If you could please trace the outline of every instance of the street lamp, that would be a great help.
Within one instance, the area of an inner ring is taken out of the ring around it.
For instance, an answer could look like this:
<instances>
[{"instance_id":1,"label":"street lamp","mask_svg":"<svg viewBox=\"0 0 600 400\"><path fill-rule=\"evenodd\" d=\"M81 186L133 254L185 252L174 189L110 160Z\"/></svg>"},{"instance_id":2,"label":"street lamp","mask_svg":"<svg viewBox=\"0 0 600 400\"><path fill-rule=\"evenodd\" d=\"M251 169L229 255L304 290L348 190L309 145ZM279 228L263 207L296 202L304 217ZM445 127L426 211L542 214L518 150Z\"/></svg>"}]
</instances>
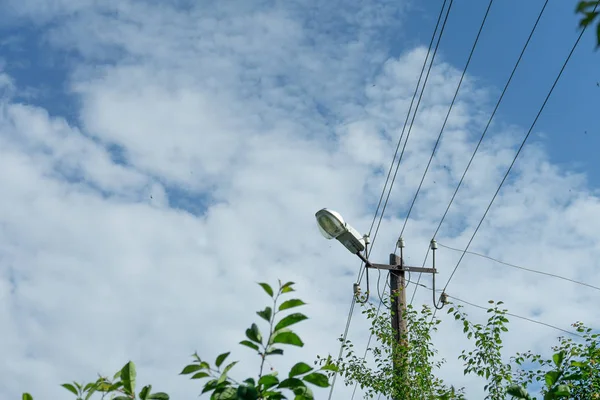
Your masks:
<instances>
[{"instance_id":1,"label":"street lamp","mask_svg":"<svg viewBox=\"0 0 600 400\"><path fill-rule=\"evenodd\" d=\"M367 259L369 252L362 253L368 243L368 236L362 237L356 230L346 223L340 214L332 210L325 208L318 211L315 215L321 233L327 240L336 239L341 243L351 252L359 257L365 264L367 283L366 299L360 303L367 303L369 294L369 269L385 270L389 271L391 307L391 325L396 337L396 342L401 346L406 347L407 324L404 316L406 312L406 298L405 289L406 285L405 272L433 273L433 302L436 309L441 309L446 302L447 295L442 292L442 307L437 306L435 296L435 276L437 272L435 268L435 252L438 244L432 238L430 247L433 252L433 268L405 266L402 259L402 250L405 244L401 236L396 244L401 251L400 257L394 253L390 254L390 264L373 264ZM403 365L395 357L393 361L395 371L403 375ZM354 290L356 297L360 291L358 283L354 283Z\"/></svg>"},{"instance_id":2,"label":"street lamp","mask_svg":"<svg viewBox=\"0 0 600 400\"><path fill-rule=\"evenodd\" d=\"M320 210L315 214L320 232L327 240L336 239L345 246L348 250L354 254L360 254L365 248L365 240L356 229L346 223L342 217L338 212L325 208Z\"/></svg>"}]
</instances>

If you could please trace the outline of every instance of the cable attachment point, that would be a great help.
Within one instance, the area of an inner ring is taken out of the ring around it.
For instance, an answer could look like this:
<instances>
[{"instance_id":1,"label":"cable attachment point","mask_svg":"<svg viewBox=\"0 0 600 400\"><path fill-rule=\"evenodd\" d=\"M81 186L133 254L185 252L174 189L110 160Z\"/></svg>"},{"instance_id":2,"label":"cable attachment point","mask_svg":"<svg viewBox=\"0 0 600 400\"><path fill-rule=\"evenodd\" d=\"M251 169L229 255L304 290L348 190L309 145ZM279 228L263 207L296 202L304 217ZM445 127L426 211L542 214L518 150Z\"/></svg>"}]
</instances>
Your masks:
<instances>
[{"instance_id":1,"label":"cable attachment point","mask_svg":"<svg viewBox=\"0 0 600 400\"><path fill-rule=\"evenodd\" d=\"M440 296L440 302L444 305L448 304L448 296L445 292L441 292L443 293Z\"/></svg>"},{"instance_id":2,"label":"cable attachment point","mask_svg":"<svg viewBox=\"0 0 600 400\"><path fill-rule=\"evenodd\" d=\"M364 234L363 237L364 241L366 245L370 244L371 242L370 236L368 234Z\"/></svg>"},{"instance_id":3,"label":"cable attachment point","mask_svg":"<svg viewBox=\"0 0 600 400\"><path fill-rule=\"evenodd\" d=\"M438 246L436 240L434 239L432 239L430 243L430 246L431 250L437 250Z\"/></svg>"},{"instance_id":4,"label":"cable attachment point","mask_svg":"<svg viewBox=\"0 0 600 400\"><path fill-rule=\"evenodd\" d=\"M399 238L397 242L397 248L401 248L401 249L405 247L405 243L403 238L402 236L400 237Z\"/></svg>"},{"instance_id":5,"label":"cable attachment point","mask_svg":"<svg viewBox=\"0 0 600 400\"><path fill-rule=\"evenodd\" d=\"M353 290L355 297L359 297L361 293L361 291L360 287L358 283L354 283L353 286Z\"/></svg>"}]
</instances>

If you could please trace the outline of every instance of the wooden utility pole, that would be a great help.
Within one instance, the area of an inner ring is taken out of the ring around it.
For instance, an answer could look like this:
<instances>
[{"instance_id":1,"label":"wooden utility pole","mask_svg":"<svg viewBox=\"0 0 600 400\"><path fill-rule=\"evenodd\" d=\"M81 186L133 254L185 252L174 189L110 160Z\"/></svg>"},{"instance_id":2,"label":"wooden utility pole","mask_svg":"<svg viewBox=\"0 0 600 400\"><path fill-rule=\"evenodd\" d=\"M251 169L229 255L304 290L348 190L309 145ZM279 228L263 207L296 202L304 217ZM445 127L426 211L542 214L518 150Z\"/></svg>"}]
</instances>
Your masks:
<instances>
[{"instance_id":1,"label":"wooden utility pole","mask_svg":"<svg viewBox=\"0 0 600 400\"><path fill-rule=\"evenodd\" d=\"M394 254L390 254L390 264L374 264L369 262L361 253L356 254L366 263L367 268L386 270L390 271L391 319L392 327L396 337L396 346L406 347L407 343L405 339L407 332L407 324L404 317L406 311L405 272L436 273L436 268L429 268L405 266L401 257ZM398 354L394 351L394 372L400 376L404 375L403 360L397 358Z\"/></svg>"},{"instance_id":2,"label":"wooden utility pole","mask_svg":"<svg viewBox=\"0 0 600 400\"><path fill-rule=\"evenodd\" d=\"M402 338L406 333L407 326L404 317L406 307L405 276L405 272L402 268L402 259L398 256L394 254L390 254L390 266L397 266L398 269L390 269L390 287L391 309L392 327L396 335L396 340L399 344Z\"/></svg>"}]
</instances>

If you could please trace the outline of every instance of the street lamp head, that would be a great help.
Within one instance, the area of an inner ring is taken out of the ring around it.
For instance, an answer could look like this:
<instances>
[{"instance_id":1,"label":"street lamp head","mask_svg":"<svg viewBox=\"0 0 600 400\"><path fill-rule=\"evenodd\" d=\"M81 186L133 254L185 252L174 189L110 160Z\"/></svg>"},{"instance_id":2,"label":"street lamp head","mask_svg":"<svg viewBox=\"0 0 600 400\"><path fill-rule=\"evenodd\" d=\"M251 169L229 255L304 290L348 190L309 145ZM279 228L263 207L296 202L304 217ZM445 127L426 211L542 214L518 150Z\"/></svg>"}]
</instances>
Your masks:
<instances>
[{"instance_id":1,"label":"street lamp head","mask_svg":"<svg viewBox=\"0 0 600 400\"><path fill-rule=\"evenodd\" d=\"M328 240L337 238L340 235L346 231L345 223L341 215L335 211L324 208L315 214L320 232Z\"/></svg>"},{"instance_id":2,"label":"street lamp head","mask_svg":"<svg viewBox=\"0 0 600 400\"><path fill-rule=\"evenodd\" d=\"M328 239L336 239L346 247L351 252L355 254L362 252L365 248L365 239L356 230L346 223L340 214L334 211L324 208L315 214L320 231L323 236Z\"/></svg>"}]
</instances>

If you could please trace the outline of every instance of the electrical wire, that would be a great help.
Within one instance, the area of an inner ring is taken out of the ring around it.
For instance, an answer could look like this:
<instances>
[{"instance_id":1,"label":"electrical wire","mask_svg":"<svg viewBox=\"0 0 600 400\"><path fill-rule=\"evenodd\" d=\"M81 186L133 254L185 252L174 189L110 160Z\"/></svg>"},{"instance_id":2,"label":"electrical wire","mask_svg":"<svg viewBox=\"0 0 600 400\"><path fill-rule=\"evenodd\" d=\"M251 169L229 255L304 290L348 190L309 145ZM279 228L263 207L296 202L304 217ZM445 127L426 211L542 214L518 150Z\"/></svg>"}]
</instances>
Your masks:
<instances>
[{"instance_id":1,"label":"electrical wire","mask_svg":"<svg viewBox=\"0 0 600 400\"><path fill-rule=\"evenodd\" d=\"M584 337L577 333L563 329L563 328L540 321L507 312L506 311L506 315L521 319L529 322L545 326L571 335L579 337ZM463 303L480 309L487 310L489 309L489 307L485 307L448 295L448 297Z\"/></svg>"},{"instance_id":2,"label":"electrical wire","mask_svg":"<svg viewBox=\"0 0 600 400\"><path fill-rule=\"evenodd\" d=\"M402 132L397 145L379 201L375 213L369 232L369 236L371 235L385 192L402 140L408 119L421 82L434 41L448 0L444 0L436 24L422 68L419 77L409 108ZM425 88L431 67L439 46L440 41L449 15L453 0L450 0L446 13L434 51L424 84L415 109L416 114L424 89ZM380 225L384 215L393 185L404 150L406 146L405 142L387 195L372 242L371 251L376 240ZM355 295L353 297L345 331L343 336L345 341L352 317L352 313L356 300ZM367 268L362 262L359 270L357 282L360 284L363 273ZM328 399L331 400L337 374L335 374L333 378L331 387ZM338 360L341 356L343 348L340 346L340 354ZM379 311L382 303L380 303L377 313ZM367 259L370 253L367 253Z\"/></svg>"},{"instance_id":3,"label":"electrical wire","mask_svg":"<svg viewBox=\"0 0 600 400\"><path fill-rule=\"evenodd\" d=\"M592 285L579 281L568 278L558 275L541 271L520 266L502 261L483 254L470 251L466 251L466 253L488 259L497 263L507 266L523 270L530 272L548 276L567 281L594 289L600 291L600 287ZM438 242L439 247L440 246L454 251L463 252L462 249L455 248L442 244Z\"/></svg>"},{"instance_id":4,"label":"electrical wire","mask_svg":"<svg viewBox=\"0 0 600 400\"><path fill-rule=\"evenodd\" d=\"M583 28L563 64L557 76L545 98L539 110L512 161L497 189L486 209L476 228L462 253L445 286L443 291L445 291L447 288L465 256L473 240L478 232L502 187L511 171L527 141L546 105L557 84L583 35L587 27L583 27ZM594 8L595 11L600 3L598 3ZM433 316L435 316L435 310L434 311Z\"/></svg>"},{"instance_id":5,"label":"electrical wire","mask_svg":"<svg viewBox=\"0 0 600 400\"><path fill-rule=\"evenodd\" d=\"M526 41L506 83L500 95L476 146L468 163L454 192L432 237L434 240L438 233L452 205L470 167L479 149L495 115L513 78L515 73L534 34L546 8L549 0L546 0L539 13ZM410 305L413 302L418 286L416 286L411 298ZM423 264L424 268L430 250L428 247ZM420 282L423 273L419 273L417 282Z\"/></svg>"},{"instance_id":6,"label":"electrical wire","mask_svg":"<svg viewBox=\"0 0 600 400\"><path fill-rule=\"evenodd\" d=\"M404 232L411 213L416 202L419 193L421 189L426 176L440 141L450 115L456 100L466 73L471 61L487 19L494 0L490 0L474 42L471 48L467 61L465 65L452 100L437 138L427 165L412 201L404 221L401 231L400 236L402 236Z\"/></svg>"},{"instance_id":7,"label":"electrical wire","mask_svg":"<svg viewBox=\"0 0 600 400\"><path fill-rule=\"evenodd\" d=\"M395 151L393 158L390 165L384 186L382 190L372 223L369 230L369 235L372 231L376 220L391 174L402 140L405 130L412 108L415 99L422 79L433 44L447 0L444 0L436 24L432 37L430 41L426 57L423 63L418 80L418 81L413 94L405 122L399 139ZM386 209L382 210L382 216L385 210Z\"/></svg>"},{"instance_id":8,"label":"electrical wire","mask_svg":"<svg viewBox=\"0 0 600 400\"><path fill-rule=\"evenodd\" d=\"M425 79L418 98L403 147L399 157L397 163L383 207L375 232L375 237L379 230L383 217L385 211L396 179L400 164L402 160L414 122L419 107L427 84L442 37L447 23L451 8L453 4L453 0L450 0L440 31L426 75ZM410 108L403 126L403 133L410 116ZM444 3L438 19L438 25L444 10L445 1ZM435 31L430 44L430 48L436 33ZM427 64L427 56L426 58L423 67ZM417 90L419 86L417 83ZM422 73L424 68L423 68L421 72Z\"/></svg>"},{"instance_id":9,"label":"electrical wire","mask_svg":"<svg viewBox=\"0 0 600 400\"><path fill-rule=\"evenodd\" d=\"M574 336L583 337L577 333L561 328L557 326L540 321L535 320L530 318L515 314L506 312L506 315L510 316L527 321L533 323L541 325L563 332ZM481 306L465 300L455 297L456 296L447 295L448 297L460 302L480 309L487 310L489 309L489 307ZM423 284L418 284L415 282L410 282L424 288L428 290L432 290L433 289ZM437 290L437 292L442 292L441 290Z\"/></svg>"},{"instance_id":10,"label":"electrical wire","mask_svg":"<svg viewBox=\"0 0 600 400\"><path fill-rule=\"evenodd\" d=\"M352 316L353 314L354 307L356 303L356 296L353 295L350 308L344 333L342 337L342 341L337 359L340 360L342 356L343 352L343 346L346 341ZM331 400L336 381L337 375L337 371L333 376L332 380L329 394L328 399Z\"/></svg>"}]
</instances>

